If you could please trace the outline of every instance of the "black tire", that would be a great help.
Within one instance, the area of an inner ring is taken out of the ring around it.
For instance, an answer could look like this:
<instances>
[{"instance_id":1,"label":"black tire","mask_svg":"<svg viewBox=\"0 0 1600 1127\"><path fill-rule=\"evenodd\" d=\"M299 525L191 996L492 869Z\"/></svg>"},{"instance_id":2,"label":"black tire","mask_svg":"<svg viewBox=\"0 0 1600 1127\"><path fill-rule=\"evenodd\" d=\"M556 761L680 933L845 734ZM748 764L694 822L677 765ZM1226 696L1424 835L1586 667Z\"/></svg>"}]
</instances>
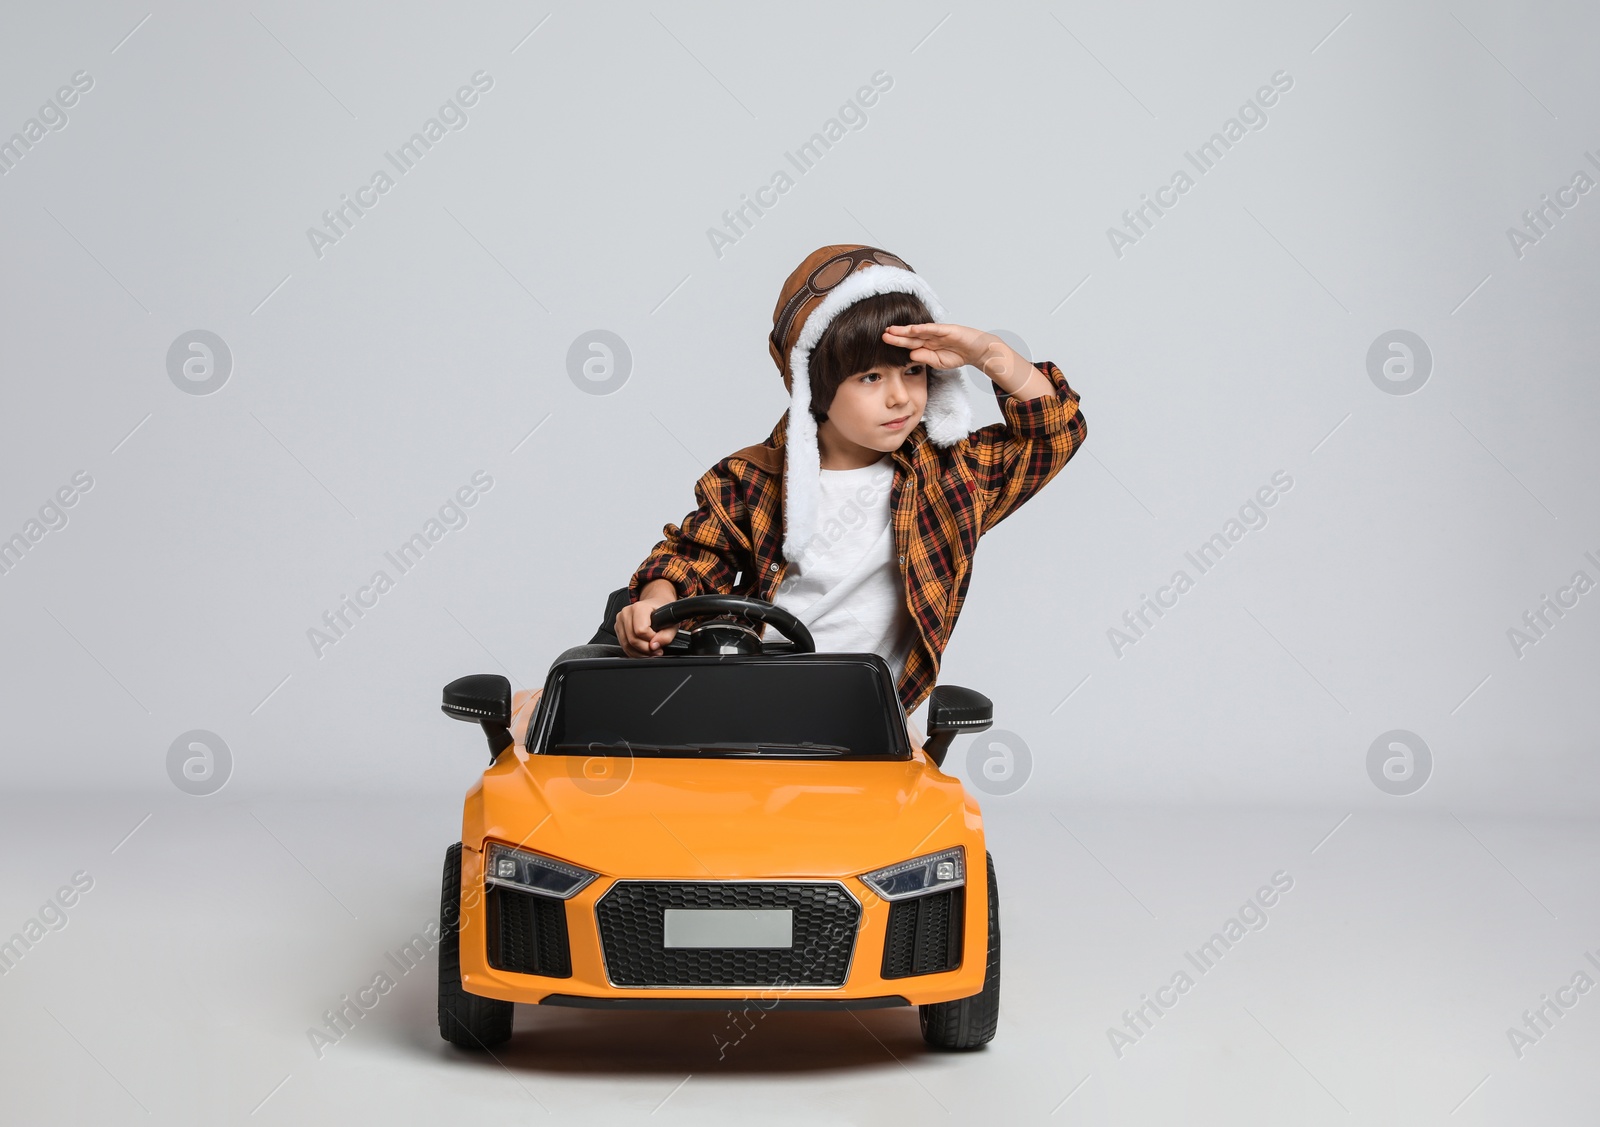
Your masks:
<instances>
[{"instance_id":1,"label":"black tire","mask_svg":"<svg viewBox=\"0 0 1600 1127\"><path fill-rule=\"evenodd\" d=\"M962 1051L980 1048L994 1038L998 1024L1000 991L1000 934L997 885L992 857L986 850L988 901L988 939L985 977L982 990L976 995L947 1002L923 1004L918 1008L921 1033L928 1045L937 1049Z\"/></svg>"},{"instance_id":2,"label":"black tire","mask_svg":"<svg viewBox=\"0 0 1600 1127\"><path fill-rule=\"evenodd\" d=\"M444 865L440 919L438 1021L441 1037L459 1047L474 1050L485 1050L509 1040L512 1033L514 1003L470 994L463 989L460 978L459 941L462 842L449 847Z\"/></svg>"}]
</instances>

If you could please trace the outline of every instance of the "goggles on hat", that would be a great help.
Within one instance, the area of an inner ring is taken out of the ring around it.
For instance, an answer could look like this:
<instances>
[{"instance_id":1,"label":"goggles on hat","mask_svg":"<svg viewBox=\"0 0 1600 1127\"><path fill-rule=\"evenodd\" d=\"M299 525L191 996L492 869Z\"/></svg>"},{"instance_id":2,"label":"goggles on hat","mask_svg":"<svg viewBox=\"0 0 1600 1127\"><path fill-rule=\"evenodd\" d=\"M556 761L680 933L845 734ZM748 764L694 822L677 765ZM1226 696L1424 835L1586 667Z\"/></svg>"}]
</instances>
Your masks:
<instances>
[{"instance_id":1,"label":"goggles on hat","mask_svg":"<svg viewBox=\"0 0 1600 1127\"><path fill-rule=\"evenodd\" d=\"M888 252L870 247L862 247L835 255L818 265L810 274L803 285L784 306L769 337L777 354L786 357L784 342L799 311L812 298L821 297L864 264L879 264L914 272L907 262Z\"/></svg>"}]
</instances>

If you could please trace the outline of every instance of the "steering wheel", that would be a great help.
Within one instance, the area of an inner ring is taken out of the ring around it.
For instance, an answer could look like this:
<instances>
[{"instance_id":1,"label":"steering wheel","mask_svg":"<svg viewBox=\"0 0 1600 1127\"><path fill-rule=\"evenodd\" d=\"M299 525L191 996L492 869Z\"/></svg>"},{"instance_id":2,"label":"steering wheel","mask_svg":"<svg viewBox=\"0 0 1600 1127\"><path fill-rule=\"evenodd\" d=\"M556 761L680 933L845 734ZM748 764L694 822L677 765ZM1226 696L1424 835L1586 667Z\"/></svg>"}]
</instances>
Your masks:
<instances>
[{"instance_id":1,"label":"steering wheel","mask_svg":"<svg viewBox=\"0 0 1600 1127\"><path fill-rule=\"evenodd\" d=\"M690 632L688 654L760 654L762 643L755 624L769 624L791 642L798 653L816 653L814 640L808 628L792 613L768 601L751 597L719 593L687 597L664 604L653 611L649 622L653 629L659 630L687 619L717 615L728 616L728 621L706 623Z\"/></svg>"}]
</instances>

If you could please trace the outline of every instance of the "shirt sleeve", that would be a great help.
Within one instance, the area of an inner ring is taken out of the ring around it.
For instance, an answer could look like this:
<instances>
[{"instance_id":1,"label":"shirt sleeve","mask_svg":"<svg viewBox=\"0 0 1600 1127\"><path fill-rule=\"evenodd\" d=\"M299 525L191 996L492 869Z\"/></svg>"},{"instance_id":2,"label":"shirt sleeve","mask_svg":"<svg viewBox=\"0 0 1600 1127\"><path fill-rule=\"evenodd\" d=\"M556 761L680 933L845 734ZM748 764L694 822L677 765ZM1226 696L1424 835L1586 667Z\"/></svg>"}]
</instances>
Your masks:
<instances>
[{"instance_id":1,"label":"shirt sleeve","mask_svg":"<svg viewBox=\"0 0 1600 1127\"><path fill-rule=\"evenodd\" d=\"M1079 406L1079 394L1069 386L1062 371L1051 361L1038 361L1033 366L1049 378L1055 391L1029 400L1018 400L994 385L994 391L1005 420L973 431L964 444L964 456L976 480L981 514L980 535L990 530L1046 485L1073 456L1086 437L1086 422Z\"/></svg>"},{"instance_id":2,"label":"shirt sleeve","mask_svg":"<svg viewBox=\"0 0 1600 1127\"><path fill-rule=\"evenodd\" d=\"M705 473L695 484L696 509L688 514L679 525L669 523L663 527L663 539L657 543L629 581L629 603L637 602L644 585L659 577L671 581L681 599L702 594L732 592L736 573L747 565L744 560L748 555L747 538L740 532L736 515L744 510L725 460Z\"/></svg>"}]
</instances>

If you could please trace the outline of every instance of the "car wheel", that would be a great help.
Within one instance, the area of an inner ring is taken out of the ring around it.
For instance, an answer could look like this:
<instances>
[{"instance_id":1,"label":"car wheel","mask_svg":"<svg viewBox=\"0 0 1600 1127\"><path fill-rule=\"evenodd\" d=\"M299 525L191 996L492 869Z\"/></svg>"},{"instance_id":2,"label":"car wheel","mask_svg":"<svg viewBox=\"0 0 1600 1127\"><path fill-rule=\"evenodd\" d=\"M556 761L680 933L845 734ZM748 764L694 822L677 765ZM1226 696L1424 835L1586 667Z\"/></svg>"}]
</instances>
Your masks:
<instances>
[{"instance_id":1,"label":"car wheel","mask_svg":"<svg viewBox=\"0 0 1600 1127\"><path fill-rule=\"evenodd\" d=\"M460 976L459 943L462 842L448 848L444 867L440 919L438 1015L439 1033L446 1040L462 1048L484 1050L508 1040L512 1032L514 1003L470 994L463 989Z\"/></svg>"},{"instance_id":2,"label":"car wheel","mask_svg":"<svg viewBox=\"0 0 1600 1127\"><path fill-rule=\"evenodd\" d=\"M997 884L992 856L986 851L988 902L988 938L986 968L982 991L976 995L947 1002L924 1004L919 1007L919 1019L923 1038L931 1047L949 1050L968 1050L980 1048L994 1037L998 1023L1000 983L1000 937Z\"/></svg>"}]
</instances>

